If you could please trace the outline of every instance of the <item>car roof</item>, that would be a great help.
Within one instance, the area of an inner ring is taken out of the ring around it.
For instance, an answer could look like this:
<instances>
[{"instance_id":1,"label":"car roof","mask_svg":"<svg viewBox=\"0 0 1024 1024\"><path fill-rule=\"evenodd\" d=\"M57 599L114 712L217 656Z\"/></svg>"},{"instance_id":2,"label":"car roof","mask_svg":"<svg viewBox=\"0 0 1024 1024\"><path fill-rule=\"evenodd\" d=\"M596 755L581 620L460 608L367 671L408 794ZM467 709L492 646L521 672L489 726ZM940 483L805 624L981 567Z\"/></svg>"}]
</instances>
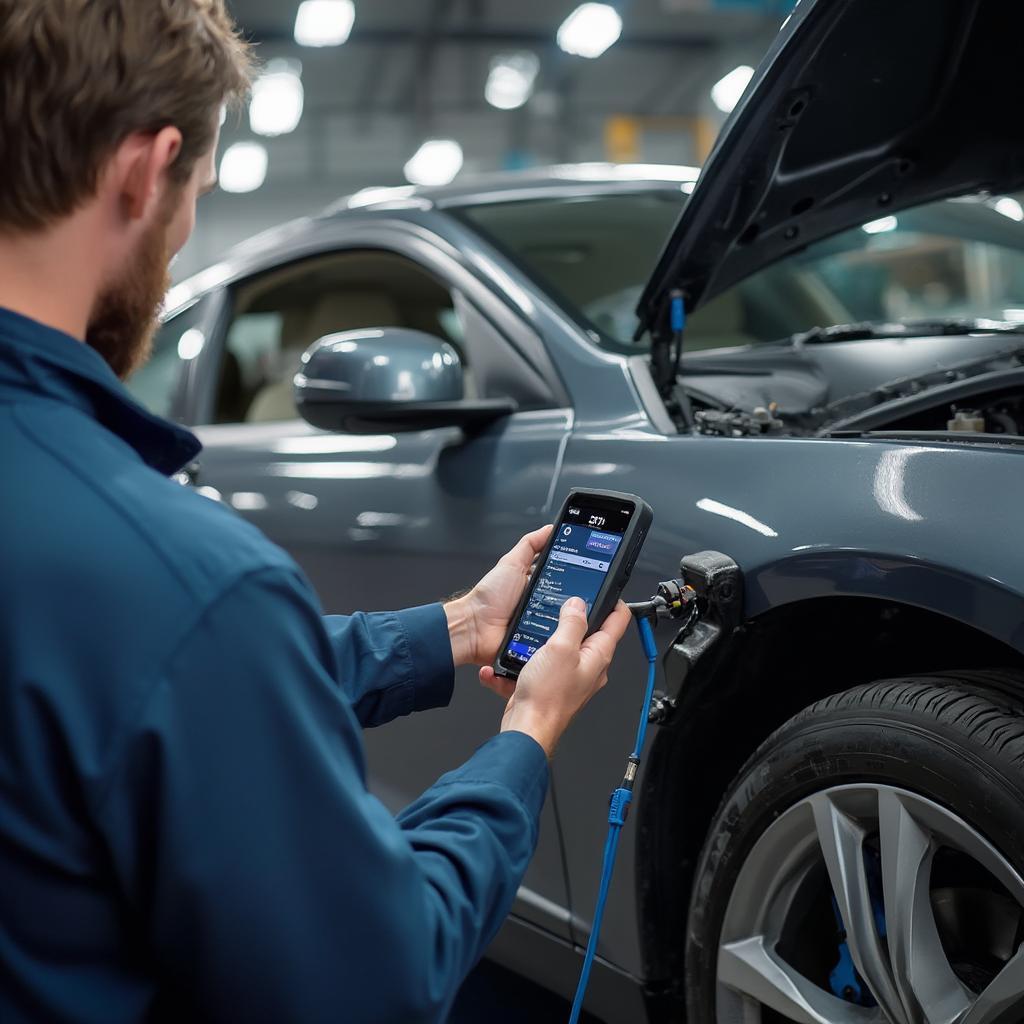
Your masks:
<instances>
[{"instance_id":1,"label":"car roof","mask_svg":"<svg viewBox=\"0 0 1024 1024\"><path fill-rule=\"evenodd\" d=\"M464 176L452 183L441 186L370 187L342 198L327 208L326 215L333 215L355 210L372 210L404 208L448 208L557 195L585 195L621 191L674 188L695 182L699 173L699 167L683 165L576 163Z\"/></svg>"},{"instance_id":2,"label":"car roof","mask_svg":"<svg viewBox=\"0 0 1024 1024\"><path fill-rule=\"evenodd\" d=\"M351 216L402 211L467 208L476 205L532 199L590 196L672 190L691 191L700 168L686 165L579 163L547 166L525 170L461 176L457 182L440 187L408 186L367 188L341 198L318 213L276 225L234 245L215 262L172 287L165 298L164 317L170 317L204 293L233 279L240 269L258 265L271 253L313 229L315 224Z\"/></svg>"}]
</instances>

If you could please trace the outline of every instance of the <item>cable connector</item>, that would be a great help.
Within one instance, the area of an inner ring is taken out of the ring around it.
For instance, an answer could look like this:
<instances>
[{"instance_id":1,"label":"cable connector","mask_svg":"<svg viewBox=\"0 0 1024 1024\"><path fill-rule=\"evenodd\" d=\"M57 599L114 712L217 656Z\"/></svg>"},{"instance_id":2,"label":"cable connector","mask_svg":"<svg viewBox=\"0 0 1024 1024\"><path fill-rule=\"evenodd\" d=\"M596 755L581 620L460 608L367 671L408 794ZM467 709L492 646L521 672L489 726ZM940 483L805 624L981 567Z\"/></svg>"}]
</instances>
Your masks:
<instances>
[{"instance_id":1,"label":"cable connector","mask_svg":"<svg viewBox=\"0 0 1024 1024\"><path fill-rule=\"evenodd\" d=\"M684 612L697 598L697 594L694 588L678 579L660 582L657 591L659 597L665 601L667 617L676 618L681 618Z\"/></svg>"},{"instance_id":2,"label":"cable connector","mask_svg":"<svg viewBox=\"0 0 1024 1024\"><path fill-rule=\"evenodd\" d=\"M624 826L632 796L631 790L620 787L613 791L610 798L610 808L608 818L609 823L613 825Z\"/></svg>"},{"instance_id":3,"label":"cable connector","mask_svg":"<svg viewBox=\"0 0 1024 1024\"><path fill-rule=\"evenodd\" d=\"M655 595L647 601L631 603L627 605L634 617L639 620L647 620L654 624L658 619L667 618L679 619L684 615L696 599L697 594L694 588L677 579L660 582Z\"/></svg>"},{"instance_id":4,"label":"cable connector","mask_svg":"<svg viewBox=\"0 0 1024 1024\"><path fill-rule=\"evenodd\" d=\"M636 755L631 755L628 759L627 764L622 783L620 788L626 790L632 791L634 787L636 777L638 772L640 761Z\"/></svg>"}]
</instances>

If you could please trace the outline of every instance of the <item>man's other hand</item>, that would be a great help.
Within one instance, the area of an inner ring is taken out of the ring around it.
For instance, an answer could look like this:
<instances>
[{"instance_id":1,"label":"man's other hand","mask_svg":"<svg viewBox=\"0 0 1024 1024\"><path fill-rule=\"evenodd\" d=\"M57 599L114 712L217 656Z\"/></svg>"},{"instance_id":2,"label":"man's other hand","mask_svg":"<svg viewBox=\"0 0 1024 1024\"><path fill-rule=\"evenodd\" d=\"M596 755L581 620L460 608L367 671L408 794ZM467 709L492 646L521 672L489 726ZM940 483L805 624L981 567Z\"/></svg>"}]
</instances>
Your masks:
<instances>
[{"instance_id":1,"label":"man's other hand","mask_svg":"<svg viewBox=\"0 0 1024 1024\"><path fill-rule=\"evenodd\" d=\"M489 665L480 669L481 683L509 698L502 720L501 731L520 731L534 737L550 758L561 736L575 715L607 681L607 673L616 648L631 620L630 610L620 601L599 629L586 638L588 624L585 604L578 596L563 602L557 629L523 669L516 684L496 676Z\"/></svg>"},{"instance_id":2,"label":"man's other hand","mask_svg":"<svg viewBox=\"0 0 1024 1024\"><path fill-rule=\"evenodd\" d=\"M455 665L489 665L494 661L526 586L534 562L548 541L552 527L546 525L526 535L466 594L445 604Z\"/></svg>"}]
</instances>

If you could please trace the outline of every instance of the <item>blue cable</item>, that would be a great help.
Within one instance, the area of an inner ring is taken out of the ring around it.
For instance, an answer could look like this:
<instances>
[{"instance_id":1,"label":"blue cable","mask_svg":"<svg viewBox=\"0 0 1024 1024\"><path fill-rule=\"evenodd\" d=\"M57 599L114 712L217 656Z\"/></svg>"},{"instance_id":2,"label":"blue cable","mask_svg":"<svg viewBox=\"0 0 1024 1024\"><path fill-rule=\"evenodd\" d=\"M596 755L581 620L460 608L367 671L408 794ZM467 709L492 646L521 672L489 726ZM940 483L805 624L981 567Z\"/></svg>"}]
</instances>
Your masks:
<instances>
[{"instance_id":1,"label":"blue cable","mask_svg":"<svg viewBox=\"0 0 1024 1024\"><path fill-rule=\"evenodd\" d=\"M649 712L654 690L656 672L657 652L652 626L648 618L637 618L641 641L649 665L646 689L634 749L629 757L623 784L612 793L608 818L609 828L605 845L602 872L591 931L568 1024L577 1024L582 1007L598 942L602 919L613 872L619 836L625 822L647 729Z\"/></svg>"},{"instance_id":2,"label":"blue cable","mask_svg":"<svg viewBox=\"0 0 1024 1024\"><path fill-rule=\"evenodd\" d=\"M673 291L671 298L670 309L670 327L672 332L676 334L680 333L685 329L686 319L684 302L682 293L678 291Z\"/></svg>"}]
</instances>

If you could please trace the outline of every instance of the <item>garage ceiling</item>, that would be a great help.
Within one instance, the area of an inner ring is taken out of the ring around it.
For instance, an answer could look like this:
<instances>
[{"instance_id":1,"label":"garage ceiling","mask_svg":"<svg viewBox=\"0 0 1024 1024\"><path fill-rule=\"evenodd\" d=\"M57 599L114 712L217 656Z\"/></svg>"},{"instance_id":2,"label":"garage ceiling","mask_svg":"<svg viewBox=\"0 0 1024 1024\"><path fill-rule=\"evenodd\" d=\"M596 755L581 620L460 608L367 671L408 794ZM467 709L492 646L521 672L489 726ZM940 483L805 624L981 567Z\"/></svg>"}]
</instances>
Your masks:
<instances>
[{"instance_id":1,"label":"garage ceiling","mask_svg":"<svg viewBox=\"0 0 1024 1024\"><path fill-rule=\"evenodd\" d=\"M555 45L555 31L580 0L355 0L356 20L349 40L341 47L314 49L295 45L292 35L299 0L228 0L230 8L263 61L281 57L301 61L305 106L300 126L291 134L260 140L270 154L266 183L259 191L244 195L216 195L207 205L208 215L179 265L179 276L214 257L228 243L365 186L404 184L403 165L427 137L457 139L464 152L463 174L558 162L616 160L694 164L703 158L723 117L709 100L710 85L737 64L757 62L780 25L793 0L628 0L617 5L624 21L621 39L595 61L566 55ZM499 111L485 103L484 88L491 60L499 53L530 49L541 65L532 98L519 110ZM244 114L225 125L222 147L254 138Z\"/></svg>"},{"instance_id":2,"label":"garage ceiling","mask_svg":"<svg viewBox=\"0 0 1024 1024\"><path fill-rule=\"evenodd\" d=\"M698 114L701 96L730 64L733 54L756 61L784 16L779 3L731 2L716 10L693 0L639 0L620 6L624 23L622 38L605 54L593 61L565 56L554 43L556 28L577 5L575 0L356 0L356 23L346 45L319 51L294 46L292 32L298 0L231 0L232 11L264 55L293 55L302 59L313 88L307 82L307 97L320 107L364 113L378 111L487 110L482 91L490 59L502 50L531 49L542 59L537 91L571 96L574 109L650 115Z\"/></svg>"}]
</instances>

